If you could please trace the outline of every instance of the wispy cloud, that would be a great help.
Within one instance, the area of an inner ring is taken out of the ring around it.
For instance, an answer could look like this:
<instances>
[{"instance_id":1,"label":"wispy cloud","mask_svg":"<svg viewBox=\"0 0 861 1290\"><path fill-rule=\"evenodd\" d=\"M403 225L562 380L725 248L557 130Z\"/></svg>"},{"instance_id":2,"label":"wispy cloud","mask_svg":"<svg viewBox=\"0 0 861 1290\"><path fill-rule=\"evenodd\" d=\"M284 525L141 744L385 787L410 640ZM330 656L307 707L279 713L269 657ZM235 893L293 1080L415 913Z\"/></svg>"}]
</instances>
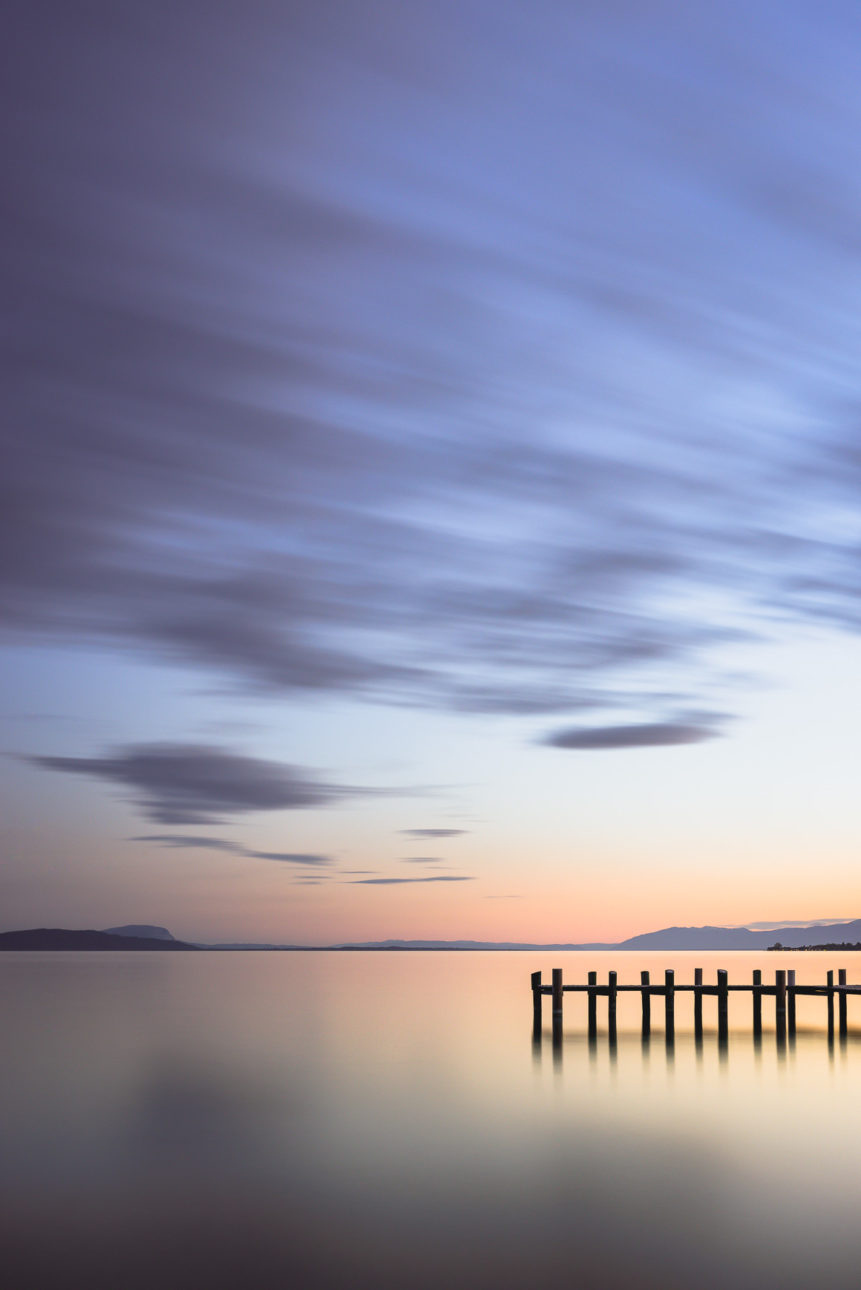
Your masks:
<instances>
[{"instance_id":1,"label":"wispy cloud","mask_svg":"<svg viewBox=\"0 0 861 1290\"><path fill-rule=\"evenodd\" d=\"M733 926L746 928L752 930L769 930L787 927L823 927L839 925L854 920L843 918L800 920L785 920L752 922Z\"/></svg>"},{"instance_id":2,"label":"wispy cloud","mask_svg":"<svg viewBox=\"0 0 861 1290\"><path fill-rule=\"evenodd\" d=\"M483 714L611 714L633 704L653 721L668 669L685 695L720 683L714 644L756 636L773 615L860 631L856 516L861 486L856 414L861 393L849 286L858 264L857 197L847 160L856 154L859 89L844 60L858 38L850 6L796 6L775 42L776 5L752 26L743 0L725 0L718 19L694 4L679 23L635 6L516 6L503 24L490 1L412 8L404 21L376 6L345 35L324 6L304 5L298 41L293 6L268 5L265 20L212 22L203 0L187 0L208 54L190 62L158 15L142 41L133 24L84 22L75 4L51 6L51 30L64 58L45 63L42 27L19 5L6 35L21 72L9 79L16 147L16 209L4 236L19 310L14 361L5 374L19 432L9 439L0 483L3 625L17 640L83 641L260 690L370 696ZM380 65L404 66L425 49L420 92ZM493 30L493 59L459 58L478 30ZM124 94L118 86L155 84L159 95ZM286 116L315 126L283 137Z\"/></svg>"},{"instance_id":3,"label":"wispy cloud","mask_svg":"<svg viewBox=\"0 0 861 1290\"><path fill-rule=\"evenodd\" d=\"M545 737L541 742L547 746L564 749L583 750L605 750L684 745L706 741L717 737L721 732L711 727L671 722L597 727L578 727L559 730Z\"/></svg>"},{"instance_id":4,"label":"wispy cloud","mask_svg":"<svg viewBox=\"0 0 861 1290\"><path fill-rule=\"evenodd\" d=\"M193 849L218 850L233 853L241 853L243 849L231 841L209 836L189 834L154 834L132 836L128 841L156 844L160 846L181 849Z\"/></svg>"},{"instance_id":5,"label":"wispy cloud","mask_svg":"<svg viewBox=\"0 0 861 1290\"><path fill-rule=\"evenodd\" d=\"M151 843L161 846L182 849L197 849L221 851L240 856L306 866L328 866L335 863L333 858L325 855L284 852L271 852L248 849L230 841L206 836L193 835L156 834L154 835L141 835L131 838L130 841Z\"/></svg>"},{"instance_id":6,"label":"wispy cloud","mask_svg":"<svg viewBox=\"0 0 861 1290\"><path fill-rule=\"evenodd\" d=\"M414 828L399 830L402 834L420 839L436 839L460 836L466 834L469 830L448 828Z\"/></svg>"},{"instance_id":7,"label":"wispy cloud","mask_svg":"<svg viewBox=\"0 0 861 1290\"><path fill-rule=\"evenodd\" d=\"M371 878L356 880L356 885L397 885L423 883L461 882L474 880L474 876L468 875L466 876L433 876L417 878Z\"/></svg>"},{"instance_id":8,"label":"wispy cloud","mask_svg":"<svg viewBox=\"0 0 861 1290\"><path fill-rule=\"evenodd\" d=\"M124 789L146 817L160 824L204 824L251 812L320 808L348 798L364 797L378 791L331 783L314 777L311 772L290 765L245 755L219 746L167 743L129 745L115 749L99 757L35 756L26 759L46 769L101 779Z\"/></svg>"}]
</instances>

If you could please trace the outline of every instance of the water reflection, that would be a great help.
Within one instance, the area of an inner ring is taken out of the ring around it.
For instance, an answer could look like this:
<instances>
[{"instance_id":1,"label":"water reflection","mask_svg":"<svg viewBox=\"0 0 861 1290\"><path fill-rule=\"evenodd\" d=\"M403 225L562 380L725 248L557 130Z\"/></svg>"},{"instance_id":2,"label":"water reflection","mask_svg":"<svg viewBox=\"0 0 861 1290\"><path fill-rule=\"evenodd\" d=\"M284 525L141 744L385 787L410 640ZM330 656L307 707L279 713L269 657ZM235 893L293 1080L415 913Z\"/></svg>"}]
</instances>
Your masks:
<instances>
[{"instance_id":1,"label":"water reflection","mask_svg":"<svg viewBox=\"0 0 861 1290\"><path fill-rule=\"evenodd\" d=\"M675 1030L655 1033L642 1030L638 1038L630 1033L623 1035L623 1048L632 1055L637 1047L644 1061L648 1060L653 1051L664 1052L668 1064L672 1064L676 1054L678 1041L681 1047L692 1049L698 1061L702 1061L707 1050L715 1052L722 1063L728 1060L731 1050L729 1033L719 1030L708 1032L708 1045L703 1031L684 1033L679 1040ZM554 1066L561 1067L567 1050L576 1049L579 1054L585 1046L591 1060L596 1061L601 1053L606 1053L611 1061L616 1061L619 1051L618 1029L609 1028L606 1032L592 1035L566 1035L562 1025L554 1023L549 1033L542 1028L534 1028L529 1039L534 1063L541 1064L546 1045L551 1050ZM778 1060L783 1061L796 1051L798 1032L781 1027L766 1035ZM822 1043L832 1059L835 1051L835 1038L832 1030L824 1037L817 1031L809 1031L806 1036ZM764 1039L761 1031L746 1036L744 1042L759 1059L762 1055ZM852 1036L848 1034L839 1036L839 1051L846 1052L852 1039L861 1046L861 1035ZM740 1036L735 1036L735 1043L741 1043Z\"/></svg>"},{"instance_id":2,"label":"water reflection","mask_svg":"<svg viewBox=\"0 0 861 1290\"><path fill-rule=\"evenodd\" d=\"M795 1045L771 1028L752 1036L749 1009L735 1008L727 1036L710 1024L697 1032L682 1001L669 1037L657 1007L648 1033L621 991L616 1029L588 1034L588 1007L524 1035L528 999L521 955L406 956L360 955L339 956L167 956L132 964L122 960L0 962L0 1021L6 1041L0 1083L0 1245L9 1284L52 1288L82 1280L91 1286L221 1287L277 1283L311 1289L463 1286L477 1290L549 1289L571 1282L599 1290L679 1287L855 1290L861 1247L858 1233L861 1047L855 1031L829 1043L822 1002L799 999Z\"/></svg>"},{"instance_id":3,"label":"water reflection","mask_svg":"<svg viewBox=\"0 0 861 1290\"><path fill-rule=\"evenodd\" d=\"M769 1051L776 1065L782 1065L797 1054L799 1039L806 1048L805 1059L810 1059L812 1046L819 1047L832 1063L838 1053L844 1060L853 1047L861 1079L861 1032L850 1031L835 1038L833 1031L823 1032L813 1028L791 1031L781 1027L771 1031L730 1035L719 1030L693 1032L623 1033L610 1029L591 1035L564 1032L563 1027L554 1025L551 1030L534 1028L529 1039L533 1063L537 1068L541 1065L547 1052L551 1053L554 1068L561 1069L569 1060L579 1064L585 1052L592 1065L615 1064L621 1052L625 1060L636 1065L638 1056L644 1068L656 1054L662 1054L669 1069L678 1057L692 1053L697 1064L701 1065L711 1054L723 1066L735 1055L752 1056L758 1065Z\"/></svg>"}]
</instances>

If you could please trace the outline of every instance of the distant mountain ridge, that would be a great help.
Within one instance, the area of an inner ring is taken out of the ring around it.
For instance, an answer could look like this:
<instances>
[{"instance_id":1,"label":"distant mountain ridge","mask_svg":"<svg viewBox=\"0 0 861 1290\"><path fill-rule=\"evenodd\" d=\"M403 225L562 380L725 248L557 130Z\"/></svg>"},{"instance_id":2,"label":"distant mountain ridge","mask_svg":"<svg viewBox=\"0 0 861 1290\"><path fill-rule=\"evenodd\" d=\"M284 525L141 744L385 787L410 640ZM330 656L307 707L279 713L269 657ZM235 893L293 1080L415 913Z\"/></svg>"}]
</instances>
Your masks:
<instances>
[{"instance_id":1,"label":"distant mountain ridge","mask_svg":"<svg viewBox=\"0 0 861 1290\"><path fill-rule=\"evenodd\" d=\"M459 941L418 941L392 940L379 942L345 943L330 947L340 949L420 950L425 949L568 951L734 950L749 950L766 949L778 942L790 948L822 943L824 931L840 929L841 940L861 939L861 919L832 924L803 927L794 926L754 931L746 928L702 927L671 927L636 935L621 942L609 943L542 943Z\"/></svg>"},{"instance_id":2,"label":"distant mountain ridge","mask_svg":"<svg viewBox=\"0 0 861 1290\"><path fill-rule=\"evenodd\" d=\"M672 927L634 936L613 947L626 950L747 950L766 949L778 942L791 948L822 943L824 931L839 927L842 940L861 939L861 919L833 924L805 927L792 926L762 930L751 930L746 928L698 927Z\"/></svg>"},{"instance_id":3,"label":"distant mountain ridge","mask_svg":"<svg viewBox=\"0 0 861 1290\"><path fill-rule=\"evenodd\" d=\"M408 940L393 939L374 942L348 942L326 945L308 945L242 942L208 944L179 941L165 927L133 924L101 931L46 928L0 933L0 950L61 949L95 950L112 949L149 950L268 950L409 951L432 950L491 951L500 950L533 951L656 951L765 950L778 943L790 949L823 944L826 933L840 932L833 940L842 944L861 942L861 918L828 924L762 929L715 927L671 927L637 935L617 943L556 943Z\"/></svg>"},{"instance_id":4,"label":"distant mountain ridge","mask_svg":"<svg viewBox=\"0 0 861 1290\"><path fill-rule=\"evenodd\" d=\"M66 950L81 951L125 950L140 951L197 951L199 946L179 941L171 937L168 941L158 937L131 937L93 930L75 930L59 928L39 928L0 933L0 951Z\"/></svg>"},{"instance_id":5,"label":"distant mountain ridge","mask_svg":"<svg viewBox=\"0 0 861 1290\"><path fill-rule=\"evenodd\" d=\"M170 931L165 927L154 925L142 925L130 924L102 929L103 933L132 937L171 941L175 939Z\"/></svg>"}]
</instances>

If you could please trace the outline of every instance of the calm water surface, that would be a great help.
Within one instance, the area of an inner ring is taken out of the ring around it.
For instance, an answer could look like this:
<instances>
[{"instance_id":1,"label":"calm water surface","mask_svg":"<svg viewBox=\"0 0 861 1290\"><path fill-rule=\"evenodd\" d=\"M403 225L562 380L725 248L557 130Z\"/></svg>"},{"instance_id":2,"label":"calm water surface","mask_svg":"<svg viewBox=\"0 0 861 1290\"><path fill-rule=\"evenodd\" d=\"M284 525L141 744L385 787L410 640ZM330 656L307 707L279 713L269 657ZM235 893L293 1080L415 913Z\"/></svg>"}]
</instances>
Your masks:
<instances>
[{"instance_id":1,"label":"calm water surface","mask_svg":"<svg viewBox=\"0 0 861 1290\"><path fill-rule=\"evenodd\" d=\"M849 1000L849 1042L828 1047L824 1000L800 1000L797 1042L779 1052L773 1033L773 1001L764 1001L765 1035L756 1048L750 1032L750 998L731 997L729 1048L718 1051L714 1000L705 1000L705 1043L693 1043L690 996L676 999L676 1045L670 1054L663 1043L661 1000L653 1001L653 1042L640 1043L638 1000L620 998L618 1045L612 1052L603 1034L591 1049L583 1034L586 1000L566 995L566 1032L561 1054L532 1043L528 973L563 966L567 981L615 968L622 982L674 967L678 983L728 967L731 982L749 980L752 968L794 967L800 981L824 982L827 968L847 967L849 982L861 982L861 956L849 954L615 954L448 953L12 954L0 955L0 1020L4 1051L0 1078L0 1236L12 1286L122 1286L507 1287L857 1287L861 1278L861 998Z\"/></svg>"}]
</instances>

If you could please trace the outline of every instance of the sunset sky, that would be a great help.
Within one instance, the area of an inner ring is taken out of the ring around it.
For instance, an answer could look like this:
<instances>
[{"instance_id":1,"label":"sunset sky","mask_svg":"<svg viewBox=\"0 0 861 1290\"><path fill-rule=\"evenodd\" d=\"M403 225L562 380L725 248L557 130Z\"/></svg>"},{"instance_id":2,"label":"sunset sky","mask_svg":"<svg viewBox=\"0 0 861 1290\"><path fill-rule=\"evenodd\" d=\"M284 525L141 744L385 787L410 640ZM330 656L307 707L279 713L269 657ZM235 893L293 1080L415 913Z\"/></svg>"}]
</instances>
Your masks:
<instances>
[{"instance_id":1,"label":"sunset sky","mask_svg":"<svg viewBox=\"0 0 861 1290\"><path fill-rule=\"evenodd\" d=\"M612 940L664 925L861 917L858 786L861 698L861 10L847 3L502 3L480 0L56 2L12 3L2 118L8 187L1 252L11 317L3 372L8 398L0 488L0 739L4 753L0 928L160 923L186 938L314 943L394 937L546 941Z\"/></svg>"}]
</instances>

